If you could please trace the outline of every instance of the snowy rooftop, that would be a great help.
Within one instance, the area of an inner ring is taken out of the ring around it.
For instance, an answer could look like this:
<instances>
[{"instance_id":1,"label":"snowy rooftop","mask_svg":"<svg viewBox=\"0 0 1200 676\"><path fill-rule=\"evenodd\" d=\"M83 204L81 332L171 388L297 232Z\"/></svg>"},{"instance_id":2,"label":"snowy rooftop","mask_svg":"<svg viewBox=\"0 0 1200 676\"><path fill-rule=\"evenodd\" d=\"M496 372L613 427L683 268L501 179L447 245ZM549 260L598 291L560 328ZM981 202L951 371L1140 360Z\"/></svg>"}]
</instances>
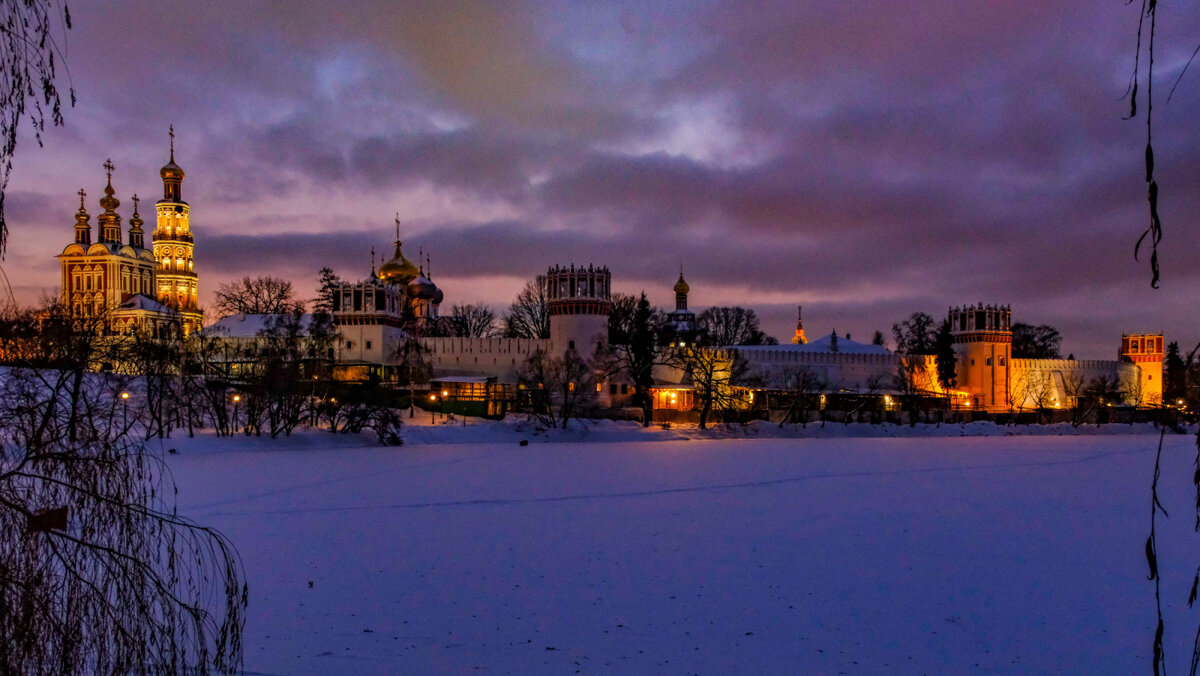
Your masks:
<instances>
[{"instance_id":1,"label":"snowy rooftop","mask_svg":"<svg viewBox=\"0 0 1200 676\"><path fill-rule=\"evenodd\" d=\"M772 351L805 352L832 352L832 335L826 335L804 344L791 344L748 346L734 346L740 351ZM885 347L877 345L860 343L843 336L837 336L837 353L863 354L892 354Z\"/></svg>"},{"instance_id":2,"label":"snowy rooftop","mask_svg":"<svg viewBox=\"0 0 1200 676\"><path fill-rule=\"evenodd\" d=\"M204 328L203 332L207 335L218 335L233 338L250 338L255 337L274 322L284 316L280 314L240 314L226 317ZM311 323L312 314L304 314L301 319L302 325L306 328Z\"/></svg>"},{"instance_id":3,"label":"snowy rooftop","mask_svg":"<svg viewBox=\"0 0 1200 676\"><path fill-rule=\"evenodd\" d=\"M177 314L177 311L162 304L157 301L142 294L137 294L122 302L118 307L117 310L139 310L169 314Z\"/></svg>"}]
</instances>

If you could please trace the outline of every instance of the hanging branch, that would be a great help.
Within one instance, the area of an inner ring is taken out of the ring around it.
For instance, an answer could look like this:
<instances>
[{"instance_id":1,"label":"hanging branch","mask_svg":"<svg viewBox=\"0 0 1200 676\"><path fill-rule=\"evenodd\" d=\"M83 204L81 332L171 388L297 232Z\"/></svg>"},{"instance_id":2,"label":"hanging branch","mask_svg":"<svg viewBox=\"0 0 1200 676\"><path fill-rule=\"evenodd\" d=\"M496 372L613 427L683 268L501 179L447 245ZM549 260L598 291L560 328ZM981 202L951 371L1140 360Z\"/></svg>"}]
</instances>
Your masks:
<instances>
[{"instance_id":1,"label":"hanging branch","mask_svg":"<svg viewBox=\"0 0 1200 676\"><path fill-rule=\"evenodd\" d=\"M39 146L43 145L42 135L45 129L47 114L53 126L63 125L62 97L57 87L57 61L65 62L58 38L65 44L65 33L72 27L69 9L65 1L59 11L54 0L0 0L0 257L4 252L7 244L8 228L4 215L4 192L11 174L13 155L16 147L18 127L22 118L27 117L34 130L34 137ZM76 99L73 86L68 85L69 104L74 107ZM62 26L54 25L59 18ZM69 69L66 77L70 84ZM27 109L29 100L33 106Z\"/></svg>"}]
</instances>

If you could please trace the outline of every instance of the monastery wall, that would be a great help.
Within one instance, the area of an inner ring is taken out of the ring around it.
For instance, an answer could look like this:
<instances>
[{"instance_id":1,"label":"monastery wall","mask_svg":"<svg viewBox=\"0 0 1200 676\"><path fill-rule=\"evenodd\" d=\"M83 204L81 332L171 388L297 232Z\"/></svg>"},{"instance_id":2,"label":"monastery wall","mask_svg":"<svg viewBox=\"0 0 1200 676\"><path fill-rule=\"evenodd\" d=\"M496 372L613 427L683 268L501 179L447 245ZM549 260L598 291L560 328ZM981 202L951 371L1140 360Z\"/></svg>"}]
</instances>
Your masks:
<instances>
[{"instance_id":1,"label":"monastery wall","mask_svg":"<svg viewBox=\"0 0 1200 676\"><path fill-rule=\"evenodd\" d=\"M1141 388L1141 372L1136 364L1118 361L1096 360L1035 359L1012 359L1011 393L1012 405L1017 408L1068 407L1074 397L1084 394L1085 390L1101 379L1105 379L1124 395L1124 403L1132 405L1149 403Z\"/></svg>"},{"instance_id":2,"label":"monastery wall","mask_svg":"<svg viewBox=\"0 0 1200 676\"><path fill-rule=\"evenodd\" d=\"M752 377L756 375L764 379L768 387L785 388L787 379L798 370L805 369L827 384L827 391L850 390L861 392L891 390L894 386L894 378L898 372L901 362L900 356L895 354L866 354L843 352L823 352L796 350L785 346L776 350L759 347L747 350L730 349L737 351L750 367Z\"/></svg>"},{"instance_id":3,"label":"monastery wall","mask_svg":"<svg viewBox=\"0 0 1200 676\"><path fill-rule=\"evenodd\" d=\"M439 376L453 375L495 377L501 382L516 382L518 369L535 351L549 349L549 341L531 339L442 337L419 339L423 347L428 350L428 358L435 374Z\"/></svg>"}]
</instances>

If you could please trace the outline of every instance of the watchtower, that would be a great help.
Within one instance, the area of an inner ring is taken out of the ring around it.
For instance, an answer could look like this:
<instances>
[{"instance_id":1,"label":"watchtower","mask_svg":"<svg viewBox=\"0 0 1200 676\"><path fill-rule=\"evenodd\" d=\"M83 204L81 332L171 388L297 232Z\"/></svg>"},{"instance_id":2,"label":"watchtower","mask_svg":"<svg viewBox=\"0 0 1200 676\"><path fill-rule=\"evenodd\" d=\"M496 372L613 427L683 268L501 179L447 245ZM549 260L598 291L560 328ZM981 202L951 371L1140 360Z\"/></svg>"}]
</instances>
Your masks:
<instances>
[{"instance_id":1,"label":"watchtower","mask_svg":"<svg viewBox=\"0 0 1200 676\"><path fill-rule=\"evenodd\" d=\"M586 268L572 265L550 267L546 274L547 305L550 317L550 353L556 356L562 355L565 351L572 350L583 359L591 359L600 345L608 341L608 318L611 311L611 275L608 268L590 265Z\"/></svg>"},{"instance_id":2,"label":"watchtower","mask_svg":"<svg viewBox=\"0 0 1200 676\"><path fill-rule=\"evenodd\" d=\"M977 406L984 409L1000 409L1009 407L1012 337L1010 306L986 305L981 304L949 308L949 317L957 360L956 369L958 386L968 392Z\"/></svg>"},{"instance_id":3,"label":"watchtower","mask_svg":"<svg viewBox=\"0 0 1200 676\"><path fill-rule=\"evenodd\" d=\"M1162 332L1152 334L1123 334L1119 357L1121 361L1135 363L1141 371L1139 391L1130 393L1137 405L1158 405L1162 403L1163 389L1164 340Z\"/></svg>"}]
</instances>

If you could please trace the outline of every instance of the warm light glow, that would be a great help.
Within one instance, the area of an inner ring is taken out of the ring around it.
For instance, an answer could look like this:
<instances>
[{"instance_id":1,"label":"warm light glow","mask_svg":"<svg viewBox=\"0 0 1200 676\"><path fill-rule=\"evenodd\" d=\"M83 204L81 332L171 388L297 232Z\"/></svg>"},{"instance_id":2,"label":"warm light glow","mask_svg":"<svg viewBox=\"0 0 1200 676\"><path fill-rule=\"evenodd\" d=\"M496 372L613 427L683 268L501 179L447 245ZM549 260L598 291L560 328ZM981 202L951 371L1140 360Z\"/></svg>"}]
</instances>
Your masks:
<instances>
[{"instance_id":1,"label":"warm light glow","mask_svg":"<svg viewBox=\"0 0 1200 676\"><path fill-rule=\"evenodd\" d=\"M441 394L443 398L447 397L448 396L448 392L447 390L443 390Z\"/></svg>"},{"instance_id":2,"label":"warm light glow","mask_svg":"<svg viewBox=\"0 0 1200 676\"><path fill-rule=\"evenodd\" d=\"M239 402L241 399L240 395L236 394L232 396L232 398L235 403Z\"/></svg>"},{"instance_id":3,"label":"warm light glow","mask_svg":"<svg viewBox=\"0 0 1200 676\"><path fill-rule=\"evenodd\" d=\"M430 394L429 397L430 401L436 401L436 395L434 394Z\"/></svg>"},{"instance_id":4,"label":"warm light glow","mask_svg":"<svg viewBox=\"0 0 1200 676\"><path fill-rule=\"evenodd\" d=\"M125 400L129 400L130 394L127 392L122 392L120 396L121 396L121 399Z\"/></svg>"}]
</instances>

